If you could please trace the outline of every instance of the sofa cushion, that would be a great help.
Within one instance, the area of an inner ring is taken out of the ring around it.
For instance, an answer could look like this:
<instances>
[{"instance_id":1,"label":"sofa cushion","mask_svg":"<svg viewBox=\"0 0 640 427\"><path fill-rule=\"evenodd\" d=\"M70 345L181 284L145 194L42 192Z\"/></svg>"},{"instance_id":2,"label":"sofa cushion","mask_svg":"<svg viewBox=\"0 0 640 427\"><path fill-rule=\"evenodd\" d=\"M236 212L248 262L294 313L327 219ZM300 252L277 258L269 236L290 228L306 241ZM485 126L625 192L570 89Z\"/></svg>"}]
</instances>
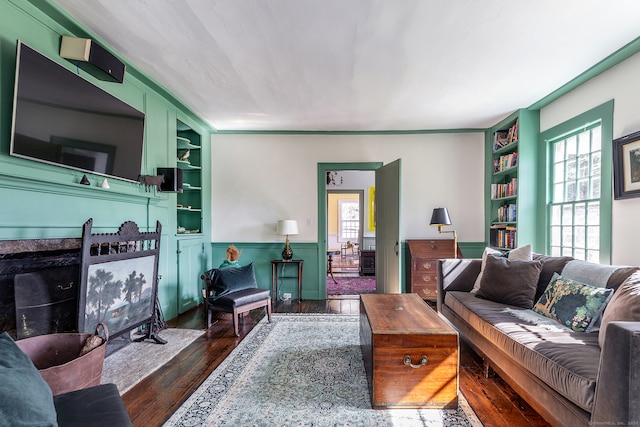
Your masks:
<instances>
[{"instance_id":1,"label":"sofa cushion","mask_svg":"<svg viewBox=\"0 0 640 427\"><path fill-rule=\"evenodd\" d=\"M478 297L518 307L529 308L533 306L535 293L538 280L542 265L542 261L517 261L491 255L489 255L486 260L485 270L482 273L481 283L476 295Z\"/></svg>"},{"instance_id":2,"label":"sofa cushion","mask_svg":"<svg viewBox=\"0 0 640 427\"><path fill-rule=\"evenodd\" d=\"M0 402L0 425L17 427L24 426L57 426L57 417L52 392L50 388L27 355L19 349L9 334L5 332L0 335Z\"/></svg>"},{"instance_id":3,"label":"sofa cushion","mask_svg":"<svg viewBox=\"0 0 640 427\"><path fill-rule=\"evenodd\" d=\"M567 263L560 274L565 278L574 280L594 286L611 288L615 290L634 272L638 271L638 267L599 264L581 260L573 260Z\"/></svg>"},{"instance_id":4,"label":"sofa cushion","mask_svg":"<svg viewBox=\"0 0 640 427\"><path fill-rule=\"evenodd\" d=\"M614 293L603 314L598 338L600 346L603 347L605 341L606 327L609 322L616 321L632 321L636 322L640 321L640 272L635 272L625 280L625 281Z\"/></svg>"},{"instance_id":5,"label":"sofa cushion","mask_svg":"<svg viewBox=\"0 0 640 427\"><path fill-rule=\"evenodd\" d=\"M532 247L530 244L514 249L513 249L506 254L506 257L511 260L526 261L532 261ZM486 260L489 255L501 256L505 256L501 251L488 247L483 251L481 269L479 274L477 277L472 290L470 292L475 293L478 291L483 274L486 264Z\"/></svg>"},{"instance_id":6,"label":"sofa cushion","mask_svg":"<svg viewBox=\"0 0 640 427\"><path fill-rule=\"evenodd\" d=\"M253 262L245 266L233 268L214 269L209 273L214 293L213 297L215 298L234 292L246 289L257 288L257 284L254 269Z\"/></svg>"},{"instance_id":7,"label":"sofa cushion","mask_svg":"<svg viewBox=\"0 0 640 427\"><path fill-rule=\"evenodd\" d=\"M566 264L575 258L567 256L552 256L534 253L533 256L533 260L539 260L543 262L543 265L538 282L536 293L534 301L537 301L545 290L554 274L555 273L561 273Z\"/></svg>"},{"instance_id":8,"label":"sofa cushion","mask_svg":"<svg viewBox=\"0 0 640 427\"><path fill-rule=\"evenodd\" d=\"M612 289L594 286L563 277L555 273L546 290L533 307L533 311L553 319L577 332L590 332L603 312L613 293Z\"/></svg>"},{"instance_id":9,"label":"sofa cushion","mask_svg":"<svg viewBox=\"0 0 640 427\"><path fill-rule=\"evenodd\" d=\"M567 399L587 411L591 411L593 405L600 355L597 334L588 334L575 332L528 309L512 307L475 297L467 292L451 291L446 293L445 304L489 342L503 351L505 355L515 361Z\"/></svg>"}]
</instances>

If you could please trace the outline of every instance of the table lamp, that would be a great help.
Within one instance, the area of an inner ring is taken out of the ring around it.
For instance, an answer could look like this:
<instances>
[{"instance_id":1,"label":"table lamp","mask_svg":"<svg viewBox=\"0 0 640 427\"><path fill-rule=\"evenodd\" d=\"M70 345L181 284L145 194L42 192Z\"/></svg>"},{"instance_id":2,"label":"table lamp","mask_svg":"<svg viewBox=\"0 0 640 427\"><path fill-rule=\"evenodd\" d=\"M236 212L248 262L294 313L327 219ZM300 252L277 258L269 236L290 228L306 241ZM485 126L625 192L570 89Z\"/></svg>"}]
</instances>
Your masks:
<instances>
[{"instance_id":1,"label":"table lamp","mask_svg":"<svg viewBox=\"0 0 640 427\"><path fill-rule=\"evenodd\" d=\"M277 226L276 233L280 235L286 235L286 241L285 246L282 252L282 258L285 262L291 260L293 256L293 252L289 244L289 235L298 235L298 226L296 220L279 220Z\"/></svg>"},{"instance_id":2,"label":"table lamp","mask_svg":"<svg viewBox=\"0 0 640 427\"><path fill-rule=\"evenodd\" d=\"M453 233L454 245L454 258L457 258L457 235L455 230L442 230L443 226L452 224L447 208L435 208L433 211L430 223L431 226L437 226L439 233Z\"/></svg>"}]
</instances>

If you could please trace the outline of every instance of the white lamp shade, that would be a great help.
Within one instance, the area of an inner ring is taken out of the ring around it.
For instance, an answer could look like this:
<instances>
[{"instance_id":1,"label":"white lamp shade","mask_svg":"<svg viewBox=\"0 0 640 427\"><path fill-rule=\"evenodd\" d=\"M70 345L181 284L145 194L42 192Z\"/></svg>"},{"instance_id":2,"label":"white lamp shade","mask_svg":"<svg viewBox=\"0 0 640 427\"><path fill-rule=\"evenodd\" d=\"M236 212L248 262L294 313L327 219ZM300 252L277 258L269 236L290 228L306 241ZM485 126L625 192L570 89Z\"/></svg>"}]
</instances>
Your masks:
<instances>
[{"instance_id":1,"label":"white lamp shade","mask_svg":"<svg viewBox=\"0 0 640 427\"><path fill-rule=\"evenodd\" d=\"M299 233L298 229L298 225L296 220L279 220L277 226L276 233L280 235L296 235Z\"/></svg>"}]
</instances>

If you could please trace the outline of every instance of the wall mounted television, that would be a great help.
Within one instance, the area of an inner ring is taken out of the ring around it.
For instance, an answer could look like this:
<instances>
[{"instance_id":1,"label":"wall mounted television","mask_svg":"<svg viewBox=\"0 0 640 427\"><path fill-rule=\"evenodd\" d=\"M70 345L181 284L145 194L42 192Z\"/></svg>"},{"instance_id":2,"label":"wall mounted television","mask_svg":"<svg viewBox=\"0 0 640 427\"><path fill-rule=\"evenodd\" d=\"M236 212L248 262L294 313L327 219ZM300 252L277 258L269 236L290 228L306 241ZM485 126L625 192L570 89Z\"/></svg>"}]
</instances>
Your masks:
<instances>
[{"instance_id":1,"label":"wall mounted television","mask_svg":"<svg viewBox=\"0 0 640 427\"><path fill-rule=\"evenodd\" d=\"M75 73L36 51L18 40L10 155L83 171L137 182L141 170L143 151L145 117L144 113L134 108Z\"/></svg>"}]
</instances>

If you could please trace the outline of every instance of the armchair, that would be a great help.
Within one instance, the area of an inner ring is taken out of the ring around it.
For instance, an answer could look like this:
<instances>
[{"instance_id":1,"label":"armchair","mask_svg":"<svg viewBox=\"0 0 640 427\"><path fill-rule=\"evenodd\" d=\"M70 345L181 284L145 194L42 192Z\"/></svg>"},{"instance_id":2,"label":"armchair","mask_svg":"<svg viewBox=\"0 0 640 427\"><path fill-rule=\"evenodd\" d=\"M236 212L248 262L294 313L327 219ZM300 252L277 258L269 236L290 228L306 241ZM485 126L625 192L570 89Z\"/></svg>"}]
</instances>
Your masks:
<instances>
[{"instance_id":1,"label":"armchair","mask_svg":"<svg viewBox=\"0 0 640 427\"><path fill-rule=\"evenodd\" d=\"M269 290L257 288L253 263L246 266L209 270L200 276L205 282L205 286L202 291L207 315L207 328L211 326L213 312L223 312L232 314L235 335L239 337L239 316L254 309L266 307L269 323L271 319L271 299Z\"/></svg>"}]
</instances>

